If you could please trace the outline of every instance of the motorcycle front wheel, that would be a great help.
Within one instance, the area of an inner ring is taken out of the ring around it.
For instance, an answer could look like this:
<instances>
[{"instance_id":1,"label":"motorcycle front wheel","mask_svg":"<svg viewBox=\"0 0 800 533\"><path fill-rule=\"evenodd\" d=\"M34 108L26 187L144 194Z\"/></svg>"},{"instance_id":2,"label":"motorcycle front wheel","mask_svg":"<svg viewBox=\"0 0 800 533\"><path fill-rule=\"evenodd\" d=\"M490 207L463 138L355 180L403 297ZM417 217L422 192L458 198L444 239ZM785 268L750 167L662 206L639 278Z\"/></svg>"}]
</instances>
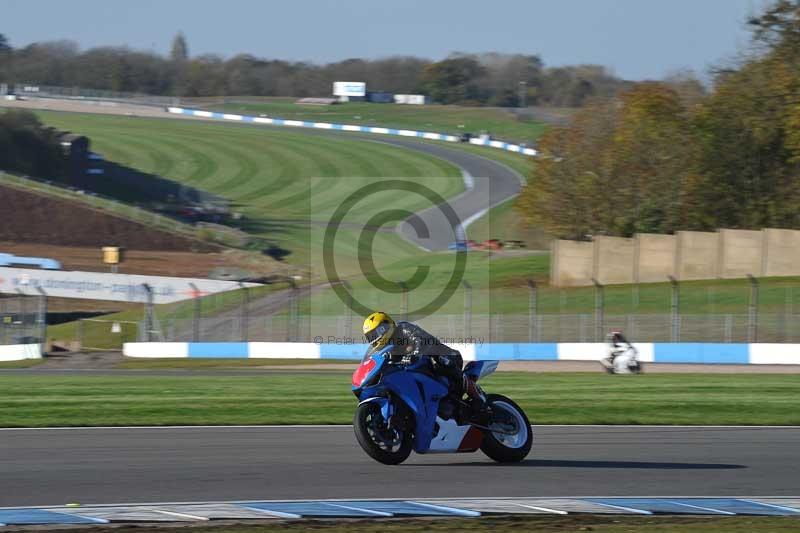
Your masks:
<instances>
[{"instance_id":1,"label":"motorcycle front wheel","mask_svg":"<svg viewBox=\"0 0 800 533\"><path fill-rule=\"evenodd\" d=\"M487 456L498 462L520 462L529 454L533 443L533 435L530 423L523 410L512 400L502 395L490 394L487 398L487 402L492 411L492 417L489 425L490 431L486 431L481 449Z\"/></svg>"},{"instance_id":2,"label":"motorcycle front wheel","mask_svg":"<svg viewBox=\"0 0 800 533\"><path fill-rule=\"evenodd\" d=\"M388 465L395 465L401 463L408 458L412 450L413 438L411 434L388 426L381 413L380 406L374 402L368 402L358 406L354 416L353 425L356 438L363 450L371 457L381 463Z\"/></svg>"}]
</instances>

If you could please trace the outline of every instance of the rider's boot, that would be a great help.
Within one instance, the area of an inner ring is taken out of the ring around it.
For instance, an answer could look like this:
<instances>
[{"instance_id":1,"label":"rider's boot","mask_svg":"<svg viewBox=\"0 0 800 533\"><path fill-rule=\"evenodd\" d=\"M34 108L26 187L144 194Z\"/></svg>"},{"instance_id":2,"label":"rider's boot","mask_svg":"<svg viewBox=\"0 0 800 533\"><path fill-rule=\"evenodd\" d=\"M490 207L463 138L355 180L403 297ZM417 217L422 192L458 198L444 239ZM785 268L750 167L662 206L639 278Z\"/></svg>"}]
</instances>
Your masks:
<instances>
[{"instance_id":1,"label":"rider's boot","mask_svg":"<svg viewBox=\"0 0 800 533\"><path fill-rule=\"evenodd\" d=\"M463 375L463 389L469 400L470 410L470 419L473 423L484 426L488 425L491 419L491 410L487 402L486 396L474 380L465 375Z\"/></svg>"}]
</instances>

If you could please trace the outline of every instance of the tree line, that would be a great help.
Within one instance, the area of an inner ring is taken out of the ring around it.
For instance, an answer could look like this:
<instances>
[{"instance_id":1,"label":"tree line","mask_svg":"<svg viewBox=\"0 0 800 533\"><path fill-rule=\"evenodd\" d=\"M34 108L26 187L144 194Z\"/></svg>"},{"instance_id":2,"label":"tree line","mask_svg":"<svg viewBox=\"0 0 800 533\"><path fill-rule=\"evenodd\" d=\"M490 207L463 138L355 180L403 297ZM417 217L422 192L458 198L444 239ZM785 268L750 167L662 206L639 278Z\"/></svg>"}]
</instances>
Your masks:
<instances>
[{"instance_id":1,"label":"tree line","mask_svg":"<svg viewBox=\"0 0 800 533\"><path fill-rule=\"evenodd\" d=\"M72 41L37 42L15 49L0 33L0 82L73 87L174 96L226 96L230 95L307 97L330 96L334 80L365 81L369 90L430 95L436 102L447 104L506 106L535 105L577 107L591 97L612 95L627 84L602 66L590 65L546 67L538 55L488 53L480 54L455 53L440 61L408 56L367 59L354 58L322 65L257 57L250 54L240 54L229 58L208 54L192 57L185 36L180 32L173 40L171 52L168 56L121 46L106 46L82 50Z\"/></svg>"},{"instance_id":2,"label":"tree line","mask_svg":"<svg viewBox=\"0 0 800 533\"><path fill-rule=\"evenodd\" d=\"M712 91L706 95L693 89L691 80L638 84L613 98L593 99L576 114L571 124L549 130L538 145L543 157L537 158L527 186L515 205L522 218L561 237L582 239L597 234L628 236L636 232L669 233L679 230L711 230L721 227L756 229L764 227L800 228L800 0L778 0L747 22L752 31L752 49L732 68L717 71Z\"/></svg>"}]
</instances>

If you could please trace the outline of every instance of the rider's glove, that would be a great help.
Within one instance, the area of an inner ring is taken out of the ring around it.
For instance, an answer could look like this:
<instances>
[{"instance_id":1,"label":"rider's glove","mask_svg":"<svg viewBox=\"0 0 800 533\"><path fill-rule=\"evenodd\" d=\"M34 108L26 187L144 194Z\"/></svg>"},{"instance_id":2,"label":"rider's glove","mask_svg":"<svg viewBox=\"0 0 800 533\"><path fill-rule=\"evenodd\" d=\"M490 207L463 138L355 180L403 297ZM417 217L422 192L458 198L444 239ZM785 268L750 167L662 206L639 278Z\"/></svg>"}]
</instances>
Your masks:
<instances>
[{"instance_id":1,"label":"rider's glove","mask_svg":"<svg viewBox=\"0 0 800 533\"><path fill-rule=\"evenodd\" d=\"M404 365L408 365L412 364L415 360L417 355L413 354L408 354L410 355L406 355L402 358L401 363Z\"/></svg>"}]
</instances>

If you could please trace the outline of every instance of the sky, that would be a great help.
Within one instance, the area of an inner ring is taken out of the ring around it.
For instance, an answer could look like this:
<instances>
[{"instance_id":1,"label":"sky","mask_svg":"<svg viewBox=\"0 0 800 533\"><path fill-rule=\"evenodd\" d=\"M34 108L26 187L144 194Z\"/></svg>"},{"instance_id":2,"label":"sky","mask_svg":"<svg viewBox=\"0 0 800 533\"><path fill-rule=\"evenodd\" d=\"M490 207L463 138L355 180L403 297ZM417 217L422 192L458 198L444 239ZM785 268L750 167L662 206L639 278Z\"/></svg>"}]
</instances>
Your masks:
<instances>
[{"instance_id":1,"label":"sky","mask_svg":"<svg viewBox=\"0 0 800 533\"><path fill-rule=\"evenodd\" d=\"M657 79L683 69L693 69L701 78L713 66L731 60L747 48L749 39L744 22L749 14L757 13L768 0L495 0L226 0L71 0L0 0L0 30L16 48L37 41L64 39L74 40L83 48L105 45L121 45L167 54L176 31L184 31L192 55L216 53L227 57L241 52L274 59L301 60L323 63L354 57L372 58L396 55L412 55L438 60L454 51L538 54L548 66L594 63L606 66L619 76L630 80Z\"/></svg>"}]
</instances>

